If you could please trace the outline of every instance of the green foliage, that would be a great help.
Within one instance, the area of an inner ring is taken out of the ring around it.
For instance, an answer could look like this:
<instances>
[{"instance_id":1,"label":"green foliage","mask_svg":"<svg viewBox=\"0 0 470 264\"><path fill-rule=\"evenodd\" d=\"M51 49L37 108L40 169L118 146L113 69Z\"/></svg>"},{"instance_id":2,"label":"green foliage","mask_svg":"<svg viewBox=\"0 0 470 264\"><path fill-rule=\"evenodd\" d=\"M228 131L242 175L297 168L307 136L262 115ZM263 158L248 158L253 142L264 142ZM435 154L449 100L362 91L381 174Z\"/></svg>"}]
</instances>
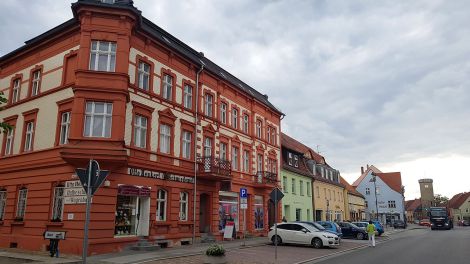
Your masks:
<instances>
[{"instance_id":1,"label":"green foliage","mask_svg":"<svg viewBox=\"0 0 470 264\"><path fill-rule=\"evenodd\" d=\"M206 251L206 255L209 256L224 256L225 254L225 250L222 245L216 244L211 244Z\"/></svg>"},{"instance_id":2,"label":"green foliage","mask_svg":"<svg viewBox=\"0 0 470 264\"><path fill-rule=\"evenodd\" d=\"M13 127L3 122L0 122L0 133L5 133L9 130L13 128ZM3 92L0 92L0 106L3 104L7 103L7 99L4 96ZM2 110L2 107L0 107L0 111Z\"/></svg>"},{"instance_id":3,"label":"green foliage","mask_svg":"<svg viewBox=\"0 0 470 264\"><path fill-rule=\"evenodd\" d=\"M438 194L437 193L434 197L435 202L436 206L446 206L449 200L449 198L445 196Z\"/></svg>"}]
</instances>

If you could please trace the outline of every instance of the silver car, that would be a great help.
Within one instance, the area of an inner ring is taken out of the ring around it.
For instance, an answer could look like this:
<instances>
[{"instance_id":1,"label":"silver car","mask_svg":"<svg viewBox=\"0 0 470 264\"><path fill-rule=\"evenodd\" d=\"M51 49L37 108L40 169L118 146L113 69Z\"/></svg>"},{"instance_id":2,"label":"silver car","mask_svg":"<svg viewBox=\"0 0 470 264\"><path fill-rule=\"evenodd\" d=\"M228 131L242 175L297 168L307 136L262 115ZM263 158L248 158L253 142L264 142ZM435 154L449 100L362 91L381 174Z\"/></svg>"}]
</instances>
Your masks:
<instances>
[{"instance_id":1,"label":"silver car","mask_svg":"<svg viewBox=\"0 0 470 264\"><path fill-rule=\"evenodd\" d=\"M268 236L272 243L283 244L281 243L296 244L304 244L311 245L316 248L321 248L324 246L332 247L340 245L340 241L338 236L334 234L327 232L322 231L318 229L313 226L307 224L295 222L288 222L284 223L279 223L277 226L277 235L276 237L274 226L270 228Z\"/></svg>"}]
</instances>

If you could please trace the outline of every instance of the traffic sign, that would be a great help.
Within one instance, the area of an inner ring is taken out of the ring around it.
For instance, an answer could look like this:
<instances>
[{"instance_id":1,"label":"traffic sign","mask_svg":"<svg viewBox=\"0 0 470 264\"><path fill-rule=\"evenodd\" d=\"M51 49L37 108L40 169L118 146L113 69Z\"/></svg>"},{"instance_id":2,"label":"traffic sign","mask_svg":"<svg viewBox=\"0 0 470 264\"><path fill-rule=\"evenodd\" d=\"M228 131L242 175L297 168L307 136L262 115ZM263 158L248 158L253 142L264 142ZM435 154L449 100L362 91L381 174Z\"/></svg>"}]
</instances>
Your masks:
<instances>
[{"instance_id":1,"label":"traffic sign","mask_svg":"<svg viewBox=\"0 0 470 264\"><path fill-rule=\"evenodd\" d=\"M246 203L242 203L241 205L240 203L240 208L243 209L247 209L247 204Z\"/></svg>"},{"instance_id":2,"label":"traffic sign","mask_svg":"<svg viewBox=\"0 0 470 264\"><path fill-rule=\"evenodd\" d=\"M240 188L240 197L243 198L247 198L248 193L246 188Z\"/></svg>"},{"instance_id":3,"label":"traffic sign","mask_svg":"<svg viewBox=\"0 0 470 264\"><path fill-rule=\"evenodd\" d=\"M280 201L284 196L284 195L280 189L278 188L274 188L272 192L271 191L270 196L271 200L272 200L276 203Z\"/></svg>"},{"instance_id":4,"label":"traffic sign","mask_svg":"<svg viewBox=\"0 0 470 264\"><path fill-rule=\"evenodd\" d=\"M240 198L240 203L242 204L246 204L247 202L247 198Z\"/></svg>"},{"instance_id":5,"label":"traffic sign","mask_svg":"<svg viewBox=\"0 0 470 264\"><path fill-rule=\"evenodd\" d=\"M91 194L92 196L101 185L109 174L109 171L105 170L100 170L98 162L94 160L92 160L89 165L86 169L79 168L75 170L86 193L88 190L88 186L87 188L89 174L91 175L90 184L90 188Z\"/></svg>"}]
</instances>

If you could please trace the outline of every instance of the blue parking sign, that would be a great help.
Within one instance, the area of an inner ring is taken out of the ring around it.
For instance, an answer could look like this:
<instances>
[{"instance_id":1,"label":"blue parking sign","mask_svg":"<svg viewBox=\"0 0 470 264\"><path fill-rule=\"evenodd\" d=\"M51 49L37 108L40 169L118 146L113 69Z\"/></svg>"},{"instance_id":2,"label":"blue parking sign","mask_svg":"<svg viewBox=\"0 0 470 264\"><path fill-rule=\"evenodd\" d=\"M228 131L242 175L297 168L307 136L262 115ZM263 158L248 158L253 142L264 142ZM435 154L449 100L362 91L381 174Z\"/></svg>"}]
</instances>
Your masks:
<instances>
[{"instance_id":1,"label":"blue parking sign","mask_svg":"<svg viewBox=\"0 0 470 264\"><path fill-rule=\"evenodd\" d=\"M246 188L240 188L240 197L243 198L247 198L248 193Z\"/></svg>"}]
</instances>

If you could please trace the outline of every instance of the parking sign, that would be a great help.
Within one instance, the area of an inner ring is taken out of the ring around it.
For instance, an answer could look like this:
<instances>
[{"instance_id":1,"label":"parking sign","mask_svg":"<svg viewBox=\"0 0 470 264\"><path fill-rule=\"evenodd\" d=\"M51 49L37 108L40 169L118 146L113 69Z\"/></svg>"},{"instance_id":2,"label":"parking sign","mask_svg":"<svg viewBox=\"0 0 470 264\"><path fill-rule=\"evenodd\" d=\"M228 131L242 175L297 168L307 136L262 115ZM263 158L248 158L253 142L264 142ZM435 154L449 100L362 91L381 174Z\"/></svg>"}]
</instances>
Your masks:
<instances>
[{"instance_id":1,"label":"parking sign","mask_svg":"<svg viewBox=\"0 0 470 264\"><path fill-rule=\"evenodd\" d=\"M248 192L247 194L247 189L245 188L240 188L240 198L247 198Z\"/></svg>"}]
</instances>

